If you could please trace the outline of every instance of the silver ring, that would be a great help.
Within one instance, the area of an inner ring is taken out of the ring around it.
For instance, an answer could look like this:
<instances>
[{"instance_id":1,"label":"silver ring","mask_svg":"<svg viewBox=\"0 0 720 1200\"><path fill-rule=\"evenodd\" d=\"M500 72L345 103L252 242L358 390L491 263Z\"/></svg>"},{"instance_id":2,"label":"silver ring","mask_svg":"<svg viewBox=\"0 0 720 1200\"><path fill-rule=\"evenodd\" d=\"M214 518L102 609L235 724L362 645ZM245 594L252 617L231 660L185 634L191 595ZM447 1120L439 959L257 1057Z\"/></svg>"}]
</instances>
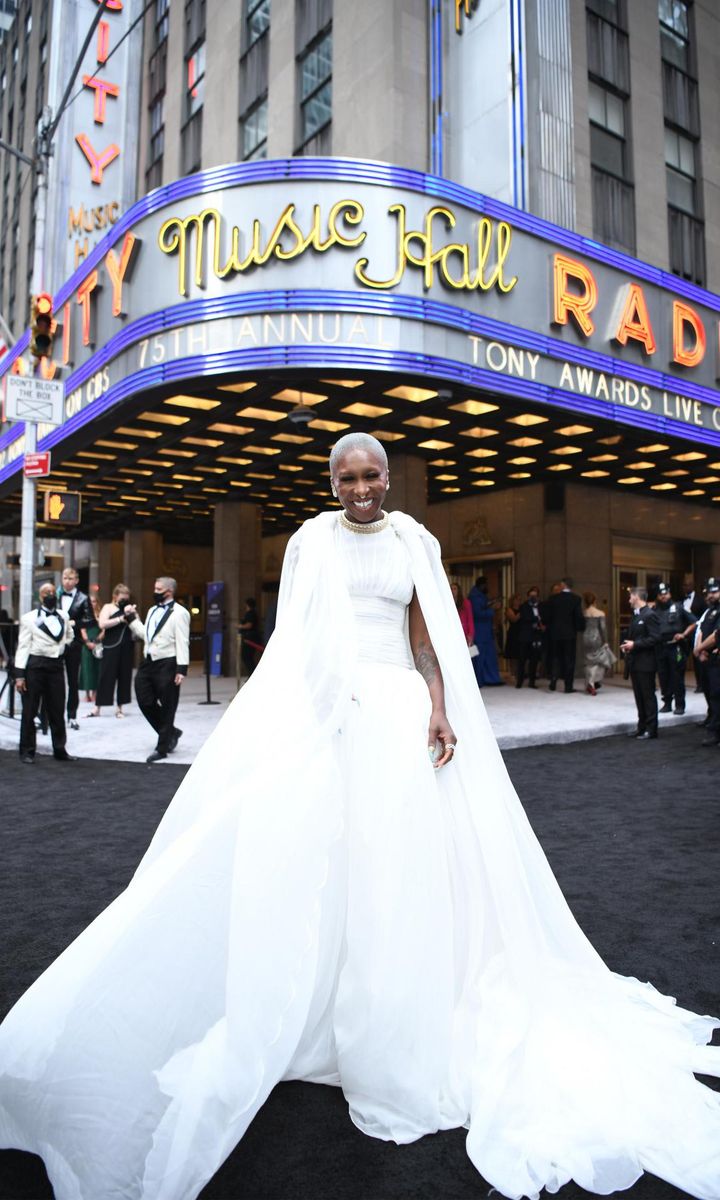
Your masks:
<instances>
[{"instance_id":1,"label":"silver ring","mask_svg":"<svg viewBox=\"0 0 720 1200\"><path fill-rule=\"evenodd\" d=\"M450 750L454 752L455 748L456 750L457 743L446 743L445 746L445 751Z\"/></svg>"}]
</instances>

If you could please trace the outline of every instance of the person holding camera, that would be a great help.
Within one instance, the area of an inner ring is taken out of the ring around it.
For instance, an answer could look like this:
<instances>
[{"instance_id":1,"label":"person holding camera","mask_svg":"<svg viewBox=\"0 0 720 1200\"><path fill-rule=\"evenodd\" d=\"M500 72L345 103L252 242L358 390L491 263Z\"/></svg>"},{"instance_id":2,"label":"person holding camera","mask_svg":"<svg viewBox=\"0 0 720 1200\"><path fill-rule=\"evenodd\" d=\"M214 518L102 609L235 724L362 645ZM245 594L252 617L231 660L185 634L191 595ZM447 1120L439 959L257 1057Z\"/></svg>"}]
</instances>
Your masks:
<instances>
[{"instance_id":1,"label":"person holding camera","mask_svg":"<svg viewBox=\"0 0 720 1200\"><path fill-rule=\"evenodd\" d=\"M100 670L96 694L95 707L87 716L99 717L103 706L111 705L116 702L116 717L124 718L123 705L130 703L133 665L133 637L128 626L134 615L126 615L126 608L130 603L130 589L123 583L118 583L113 590L111 602L103 605L99 615L98 622L102 635L102 641L95 644L93 652L100 660Z\"/></svg>"},{"instance_id":2,"label":"person holding camera","mask_svg":"<svg viewBox=\"0 0 720 1200\"><path fill-rule=\"evenodd\" d=\"M658 709L655 685L657 662L656 654L662 636L660 619L655 611L647 603L647 591L643 588L633 588L628 595L633 614L627 637L621 644L620 649L626 657L626 675L631 678L638 716L637 729L628 735L633 738L648 740L658 738Z\"/></svg>"},{"instance_id":3,"label":"person holding camera","mask_svg":"<svg viewBox=\"0 0 720 1200\"><path fill-rule=\"evenodd\" d=\"M131 631L145 642L144 657L136 675L135 686L136 698L143 714L158 735L156 749L147 757L146 762L155 762L165 759L176 747L183 732L173 725L180 693L180 686L187 673L189 656L190 612L175 600L177 585L175 578L157 577L154 586L154 605L149 609L144 625L140 620L135 606L126 606L126 619L131 619Z\"/></svg>"}]
</instances>

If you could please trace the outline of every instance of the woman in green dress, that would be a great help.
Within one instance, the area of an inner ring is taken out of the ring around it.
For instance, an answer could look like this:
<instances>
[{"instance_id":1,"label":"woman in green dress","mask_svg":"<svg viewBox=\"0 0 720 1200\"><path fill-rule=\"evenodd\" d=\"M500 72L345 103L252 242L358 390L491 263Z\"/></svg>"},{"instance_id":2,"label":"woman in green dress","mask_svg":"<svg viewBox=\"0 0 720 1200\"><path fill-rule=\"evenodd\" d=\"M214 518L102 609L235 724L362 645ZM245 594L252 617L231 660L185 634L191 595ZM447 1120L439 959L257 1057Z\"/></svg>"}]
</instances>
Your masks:
<instances>
[{"instance_id":1,"label":"woman in green dress","mask_svg":"<svg viewBox=\"0 0 720 1200\"><path fill-rule=\"evenodd\" d=\"M90 599L95 619L86 627L80 667L79 684L80 690L85 692L86 701L94 703L95 701L100 668L100 658L95 655L95 647L102 644L103 635L98 622L98 612L99 608L97 595L92 593Z\"/></svg>"}]
</instances>

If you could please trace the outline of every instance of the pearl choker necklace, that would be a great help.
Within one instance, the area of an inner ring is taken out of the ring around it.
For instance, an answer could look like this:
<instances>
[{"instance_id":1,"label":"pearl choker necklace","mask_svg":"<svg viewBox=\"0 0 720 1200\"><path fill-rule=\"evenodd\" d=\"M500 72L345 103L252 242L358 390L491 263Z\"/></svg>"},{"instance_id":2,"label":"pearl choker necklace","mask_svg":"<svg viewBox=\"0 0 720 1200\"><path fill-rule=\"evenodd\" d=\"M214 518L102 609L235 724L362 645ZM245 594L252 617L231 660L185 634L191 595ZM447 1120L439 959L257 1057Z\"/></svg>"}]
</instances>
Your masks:
<instances>
[{"instance_id":1,"label":"pearl choker necklace","mask_svg":"<svg viewBox=\"0 0 720 1200\"><path fill-rule=\"evenodd\" d=\"M389 515L384 511L381 517L374 521L367 523L362 523L351 521L346 515L343 509L338 514L338 523L345 529L354 533L361 534L373 534L383 531L389 525Z\"/></svg>"}]
</instances>

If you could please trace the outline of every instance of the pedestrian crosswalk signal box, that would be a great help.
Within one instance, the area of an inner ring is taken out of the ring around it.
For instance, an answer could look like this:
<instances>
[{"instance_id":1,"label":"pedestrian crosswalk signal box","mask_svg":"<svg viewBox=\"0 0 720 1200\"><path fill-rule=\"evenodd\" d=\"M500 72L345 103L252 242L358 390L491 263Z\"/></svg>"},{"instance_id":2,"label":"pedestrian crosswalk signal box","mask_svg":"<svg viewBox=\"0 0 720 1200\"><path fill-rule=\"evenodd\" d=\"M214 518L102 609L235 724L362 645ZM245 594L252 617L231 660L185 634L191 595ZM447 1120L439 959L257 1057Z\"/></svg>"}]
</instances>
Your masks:
<instances>
[{"instance_id":1,"label":"pedestrian crosswalk signal box","mask_svg":"<svg viewBox=\"0 0 720 1200\"><path fill-rule=\"evenodd\" d=\"M49 524L58 525L81 524L81 493L68 491L47 491L44 495L44 521Z\"/></svg>"}]
</instances>

